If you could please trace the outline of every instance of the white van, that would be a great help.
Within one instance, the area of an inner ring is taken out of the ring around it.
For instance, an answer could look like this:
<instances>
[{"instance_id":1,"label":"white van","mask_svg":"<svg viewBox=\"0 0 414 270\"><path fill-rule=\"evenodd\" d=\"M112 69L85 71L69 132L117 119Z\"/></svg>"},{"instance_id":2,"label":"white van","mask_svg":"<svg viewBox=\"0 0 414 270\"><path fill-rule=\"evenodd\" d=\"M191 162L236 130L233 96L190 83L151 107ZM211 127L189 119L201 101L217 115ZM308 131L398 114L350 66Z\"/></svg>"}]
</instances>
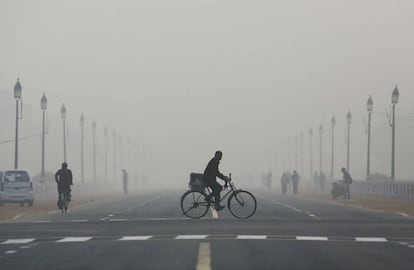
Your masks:
<instances>
[{"instance_id":1,"label":"white van","mask_svg":"<svg viewBox=\"0 0 414 270\"><path fill-rule=\"evenodd\" d=\"M33 186L30 175L27 171L23 170L0 170L0 206L2 206L5 202L18 203L23 207L26 202L29 206L33 206L34 199L33 190Z\"/></svg>"}]
</instances>

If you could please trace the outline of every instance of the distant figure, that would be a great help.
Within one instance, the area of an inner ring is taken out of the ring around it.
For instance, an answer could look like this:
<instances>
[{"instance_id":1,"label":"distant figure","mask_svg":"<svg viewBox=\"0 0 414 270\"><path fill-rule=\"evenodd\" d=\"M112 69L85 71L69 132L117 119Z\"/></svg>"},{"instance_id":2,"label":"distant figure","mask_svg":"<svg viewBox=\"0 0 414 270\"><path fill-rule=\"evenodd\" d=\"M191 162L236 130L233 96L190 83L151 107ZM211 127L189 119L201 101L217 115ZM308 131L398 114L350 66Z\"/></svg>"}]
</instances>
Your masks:
<instances>
[{"instance_id":1,"label":"distant figure","mask_svg":"<svg viewBox=\"0 0 414 270\"><path fill-rule=\"evenodd\" d=\"M342 168L341 171L343 174L343 182L345 185L345 194L344 198L350 199L350 185L351 185L353 180L352 179L351 175L347 172L345 168Z\"/></svg>"},{"instance_id":2,"label":"distant figure","mask_svg":"<svg viewBox=\"0 0 414 270\"><path fill-rule=\"evenodd\" d=\"M289 190L290 192L291 186L291 174L288 170L286 173L286 180L287 190Z\"/></svg>"},{"instance_id":3,"label":"distant figure","mask_svg":"<svg viewBox=\"0 0 414 270\"><path fill-rule=\"evenodd\" d=\"M280 180L281 182L282 191L283 195L286 195L287 189L287 184L288 180L287 178L287 174L284 172Z\"/></svg>"},{"instance_id":4,"label":"distant figure","mask_svg":"<svg viewBox=\"0 0 414 270\"><path fill-rule=\"evenodd\" d=\"M214 156L209 162L204 172L204 176L203 178L204 184L212 189L212 193L207 196L206 199L209 202L214 195L215 202L214 200L216 210L219 211L225 208L225 207L220 205L220 193L223 188L222 187L217 181L216 178L217 177L225 181L229 181L230 179L222 174L219 170L219 165L223 155L221 151L216 151Z\"/></svg>"},{"instance_id":5,"label":"distant figure","mask_svg":"<svg viewBox=\"0 0 414 270\"><path fill-rule=\"evenodd\" d=\"M315 170L314 176L313 174L313 179L316 191L317 190L319 190L320 179L318 174Z\"/></svg>"},{"instance_id":6,"label":"distant figure","mask_svg":"<svg viewBox=\"0 0 414 270\"><path fill-rule=\"evenodd\" d=\"M269 190L271 189L272 175L271 171L269 171L266 177L266 185Z\"/></svg>"},{"instance_id":7,"label":"distant figure","mask_svg":"<svg viewBox=\"0 0 414 270\"><path fill-rule=\"evenodd\" d=\"M324 191L325 185L326 176L325 175L323 171L321 171L320 174L319 179L320 177L319 181L320 179L320 190L323 191Z\"/></svg>"},{"instance_id":8,"label":"distant figure","mask_svg":"<svg viewBox=\"0 0 414 270\"><path fill-rule=\"evenodd\" d=\"M126 170L124 168L122 171L123 190L125 195L129 194L128 193L128 174Z\"/></svg>"},{"instance_id":9,"label":"distant figure","mask_svg":"<svg viewBox=\"0 0 414 270\"><path fill-rule=\"evenodd\" d=\"M67 200L70 201L71 195L71 190L70 186L73 185L73 180L72 173L70 169L68 169L68 164L65 162L63 162L60 169L55 173L55 180L58 186L58 200L57 205L60 206L60 200L62 193L63 195L67 194Z\"/></svg>"},{"instance_id":10,"label":"distant figure","mask_svg":"<svg viewBox=\"0 0 414 270\"><path fill-rule=\"evenodd\" d=\"M300 179L299 175L296 170L294 170L292 176L291 176L293 188L293 193L295 196L298 192L298 187L299 179Z\"/></svg>"}]
</instances>

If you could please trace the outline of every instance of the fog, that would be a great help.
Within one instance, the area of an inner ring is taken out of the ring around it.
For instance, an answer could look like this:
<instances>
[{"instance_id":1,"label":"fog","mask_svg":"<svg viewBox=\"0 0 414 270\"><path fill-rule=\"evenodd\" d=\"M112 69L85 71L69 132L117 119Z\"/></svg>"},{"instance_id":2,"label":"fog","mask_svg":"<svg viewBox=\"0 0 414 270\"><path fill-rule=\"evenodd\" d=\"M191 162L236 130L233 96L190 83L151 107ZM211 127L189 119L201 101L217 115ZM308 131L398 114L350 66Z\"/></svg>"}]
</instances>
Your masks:
<instances>
[{"instance_id":1,"label":"fog","mask_svg":"<svg viewBox=\"0 0 414 270\"><path fill-rule=\"evenodd\" d=\"M149 182L160 184L186 185L190 172L202 172L216 150L224 151L221 170L244 181L251 176L258 183L261 174L270 170L277 176L285 169L294 169L295 146L291 141L302 132L305 136L303 177L310 175L308 129L314 129L313 152L314 169L318 168L318 126L323 123L323 169L329 176L330 164L330 140L329 121L334 114L337 121L335 143L335 177L340 177L339 169L346 163L345 116L350 109L353 116L351 128L351 172L355 178L364 178L366 167L366 102L370 94L374 101L372 129L372 172L390 174L391 154L391 133L386 114L391 102L391 92L397 83L401 95L396 111L396 179L409 179L414 177L412 166L414 144L412 138L414 129L413 88L414 38L412 34L414 3L410 1L274 1L180 0L174 1L46 0L32 1L0 0L0 97L1 103L0 168L12 168L14 163L15 105L13 90L16 79L20 78L23 100L23 118L19 123L20 137L35 136L19 140L19 167L27 169L34 175L40 172L42 112L40 108L40 98L45 91L48 101L48 133L46 137L46 169L53 172L59 168L63 158L63 139L60 109L64 102L67 109L68 162L78 182L80 177L80 129L79 118L82 112L86 119L85 148L85 181L92 181L92 120L97 122L97 153L98 179L104 178L104 127L109 127L108 174L111 181L120 181L122 168L126 168L132 176L141 179L144 174ZM112 130L117 130L116 167L114 172Z\"/></svg>"}]
</instances>

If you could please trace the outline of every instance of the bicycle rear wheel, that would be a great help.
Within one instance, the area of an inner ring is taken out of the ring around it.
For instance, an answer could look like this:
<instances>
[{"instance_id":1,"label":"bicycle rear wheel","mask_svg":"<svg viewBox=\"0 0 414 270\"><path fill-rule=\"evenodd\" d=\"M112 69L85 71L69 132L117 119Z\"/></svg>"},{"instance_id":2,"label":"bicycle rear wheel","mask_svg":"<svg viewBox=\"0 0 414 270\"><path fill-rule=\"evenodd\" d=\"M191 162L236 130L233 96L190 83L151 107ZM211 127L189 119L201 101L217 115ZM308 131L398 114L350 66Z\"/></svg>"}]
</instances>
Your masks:
<instances>
[{"instance_id":1,"label":"bicycle rear wheel","mask_svg":"<svg viewBox=\"0 0 414 270\"><path fill-rule=\"evenodd\" d=\"M241 190L237 190L229 197L228 202L228 207L231 214L237 218L248 218L252 216L255 212L257 207L257 203L255 198L251 192Z\"/></svg>"},{"instance_id":2,"label":"bicycle rear wheel","mask_svg":"<svg viewBox=\"0 0 414 270\"><path fill-rule=\"evenodd\" d=\"M210 203L206 202L205 199L206 195L203 193L199 191L188 190L188 191L183 194L181 198L181 207L183 214L184 214L188 217L195 219L203 217L207 213L208 209L209 211Z\"/></svg>"}]
</instances>

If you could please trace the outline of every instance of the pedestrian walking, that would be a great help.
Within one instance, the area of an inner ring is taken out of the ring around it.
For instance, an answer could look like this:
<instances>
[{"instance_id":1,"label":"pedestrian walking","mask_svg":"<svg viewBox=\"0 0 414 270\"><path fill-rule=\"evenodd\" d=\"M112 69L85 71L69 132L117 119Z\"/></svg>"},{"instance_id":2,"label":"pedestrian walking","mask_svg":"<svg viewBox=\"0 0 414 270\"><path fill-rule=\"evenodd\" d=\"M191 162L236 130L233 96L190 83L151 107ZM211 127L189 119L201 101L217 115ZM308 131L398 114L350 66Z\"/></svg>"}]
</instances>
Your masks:
<instances>
[{"instance_id":1,"label":"pedestrian walking","mask_svg":"<svg viewBox=\"0 0 414 270\"><path fill-rule=\"evenodd\" d=\"M321 171L320 174L319 179L320 177L320 190L323 191L324 191L326 177L323 171Z\"/></svg>"},{"instance_id":2,"label":"pedestrian walking","mask_svg":"<svg viewBox=\"0 0 414 270\"><path fill-rule=\"evenodd\" d=\"M341 171L343 174L343 182L345 185L345 194L344 198L346 199L350 199L351 194L350 193L350 185L351 185L353 181L351 176L349 172L347 172L345 168L342 168Z\"/></svg>"},{"instance_id":3,"label":"pedestrian walking","mask_svg":"<svg viewBox=\"0 0 414 270\"><path fill-rule=\"evenodd\" d=\"M317 190L319 190L320 182L320 178L317 172L315 170L314 176L313 174L313 179L316 191Z\"/></svg>"},{"instance_id":4,"label":"pedestrian walking","mask_svg":"<svg viewBox=\"0 0 414 270\"><path fill-rule=\"evenodd\" d=\"M281 177L280 182L281 180L282 194L285 195L286 195L287 189L287 183L288 181L286 172L285 171Z\"/></svg>"},{"instance_id":5,"label":"pedestrian walking","mask_svg":"<svg viewBox=\"0 0 414 270\"><path fill-rule=\"evenodd\" d=\"M296 170L294 170L292 176L291 176L293 188L293 194L296 195L297 195L298 191L298 186L300 178L300 177Z\"/></svg>"},{"instance_id":6,"label":"pedestrian walking","mask_svg":"<svg viewBox=\"0 0 414 270\"><path fill-rule=\"evenodd\" d=\"M124 168L122 171L123 190L125 195L129 194L128 193L128 174L126 170Z\"/></svg>"}]
</instances>

